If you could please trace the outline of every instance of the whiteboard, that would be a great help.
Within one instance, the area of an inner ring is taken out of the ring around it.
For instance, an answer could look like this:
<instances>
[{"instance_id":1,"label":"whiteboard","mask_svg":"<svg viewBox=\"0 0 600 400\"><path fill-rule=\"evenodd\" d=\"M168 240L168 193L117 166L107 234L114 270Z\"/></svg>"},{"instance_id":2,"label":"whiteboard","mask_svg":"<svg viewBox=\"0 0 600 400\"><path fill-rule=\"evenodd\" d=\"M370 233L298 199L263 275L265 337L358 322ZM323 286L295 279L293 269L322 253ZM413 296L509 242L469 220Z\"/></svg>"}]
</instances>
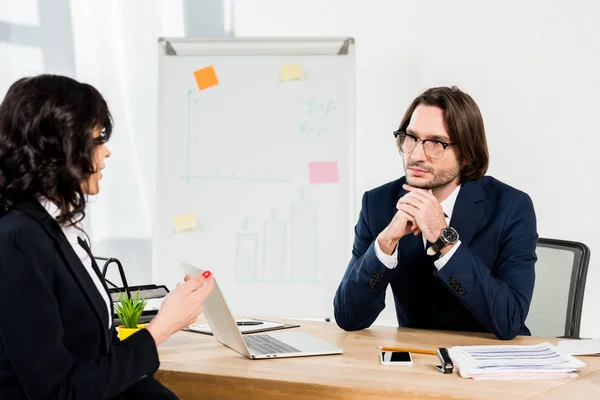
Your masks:
<instances>
[{"instance_id":1,"label":"whiteboard","mask_svg":"<svg viewBox=\"0 0 600 400\"><path fill-rule=\"evenodd\" d=\"M354 196L355 125L354 121L355 81L353 40L348 38L318 39L160 39L159 44L157 191L153 235L153 280L172 287L183 278L177 263L182 260L213 271L234 313L238 315L328 317L333 313L333 297L350 258L355 219ZM212 67L218 84L201 89L193 72ZM301 65L302 77L281 81L280 71L290 65ZM197 227L180 231L181 216L191 215Z\"/></svg>"}]
</instances>

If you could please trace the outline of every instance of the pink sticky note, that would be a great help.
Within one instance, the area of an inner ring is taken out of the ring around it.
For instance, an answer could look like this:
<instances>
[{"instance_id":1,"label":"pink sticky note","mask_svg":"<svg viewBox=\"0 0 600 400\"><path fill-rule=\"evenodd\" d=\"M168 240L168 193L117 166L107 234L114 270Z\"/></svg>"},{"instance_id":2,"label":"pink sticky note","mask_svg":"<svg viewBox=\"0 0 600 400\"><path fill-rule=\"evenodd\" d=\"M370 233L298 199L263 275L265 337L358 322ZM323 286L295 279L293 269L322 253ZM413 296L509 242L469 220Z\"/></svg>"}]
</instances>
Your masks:
<instances>
[{"instance_id":1,"label":"pink sticky note","mask_svg":"<svg viewBox=\"0 0 600 400\"><path fill-rule=\"evenodd\" d=\"M309 162L309 179L310 183L330 183L338 181L338 175L337 162Z\"/></svg>"}]
</instances>

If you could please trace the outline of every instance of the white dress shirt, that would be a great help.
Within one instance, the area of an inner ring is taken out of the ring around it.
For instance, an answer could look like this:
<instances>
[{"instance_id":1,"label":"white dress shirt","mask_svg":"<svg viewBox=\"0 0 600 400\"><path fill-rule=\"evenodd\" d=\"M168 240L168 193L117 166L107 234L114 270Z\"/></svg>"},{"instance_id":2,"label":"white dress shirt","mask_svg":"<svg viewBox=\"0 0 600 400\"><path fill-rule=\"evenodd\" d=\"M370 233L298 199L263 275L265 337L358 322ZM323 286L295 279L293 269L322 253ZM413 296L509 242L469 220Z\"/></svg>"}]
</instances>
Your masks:
<instances>
[{"instance_id":1,"label":"white dress shirt","mask_svg":"<svg viewBox=\"0 0 600 400\"><path fill-rule=\"evenodd\" d=\"M397 266L398 260L398 247L397 245L392 255L388 255L383 252L380 247L377 238L375 241L375 252L378 259L389 269L393 269ZM457 197L461 187L460 185L444 200L440 204L446 216L446 223L449 224ZM446 254L433 262L438 271L447 263L461 244L460 239ZM425 237L423 236L424 248L427 242Z\"/></svg>"},{"instance_id":2,"label":"white dress shirt","mask_svg":"<svg viewBox=\"0 0 600 400\"><path fill-rule=\"evenodd\" d=\"M98 291L104 300L106 305L108 317L108 328L110 329L112 325L113 317L111 313L110 302L111 301L107 292L102 284L99 277L92 267L92 261L86 250L79 244L78 239L86 240L83 230L81 226L81 221L77 225L61 226L62 231L91 278ZM59 215L60 211L54 203L44 198L40 198L39 202L55 220Z\"/></svg>"}]
</instances>

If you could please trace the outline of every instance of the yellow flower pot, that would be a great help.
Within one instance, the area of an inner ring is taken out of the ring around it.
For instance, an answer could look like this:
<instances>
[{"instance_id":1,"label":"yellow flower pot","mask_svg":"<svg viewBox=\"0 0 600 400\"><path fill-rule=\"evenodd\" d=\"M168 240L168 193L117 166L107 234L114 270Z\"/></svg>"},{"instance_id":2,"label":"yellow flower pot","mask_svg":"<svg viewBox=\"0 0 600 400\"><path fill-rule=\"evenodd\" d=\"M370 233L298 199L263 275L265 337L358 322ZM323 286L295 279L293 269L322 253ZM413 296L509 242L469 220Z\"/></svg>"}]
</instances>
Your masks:
<instances>
[{"instance_id":1,"label":"yellow flower pot","mask_svg":"<svg viewBox=\"0 0 600 400\"><path fill-rule=\"evenodd\" d=\"M125 328L123 325L117 326L118 336L121 341L125 340L125 339L146 326L146 324L139 324L138 323L137 328Z\"/></svg>"}]
</instances>

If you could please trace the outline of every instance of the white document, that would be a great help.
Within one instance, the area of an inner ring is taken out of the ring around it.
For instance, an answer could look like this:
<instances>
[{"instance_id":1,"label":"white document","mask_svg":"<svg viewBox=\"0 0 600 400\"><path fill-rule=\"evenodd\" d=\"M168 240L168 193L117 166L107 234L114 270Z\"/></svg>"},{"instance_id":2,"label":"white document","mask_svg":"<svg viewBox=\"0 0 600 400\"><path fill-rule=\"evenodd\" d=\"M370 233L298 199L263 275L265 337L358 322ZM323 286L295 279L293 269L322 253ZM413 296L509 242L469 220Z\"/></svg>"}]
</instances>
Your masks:
<instances>
[{"instance_id":1,"label":"white document","mask_svg":"<svg viewBox=\"0 0 600 400\"><path fill-rule=\"evenodd\" d=\"M246 333L259 332L268 329L283 327L284 324L275 322L255 320L251 319L239 319L235 321L238 323L238 327L241 333ZM213 334L208 324L191 324L186 330L197 332ZM253 324L251 325L242 325L245 323Z\"/></svg>"},{"instance_id":2,"label":"white document","mask_svg":"<svg viewBox=\"0 0 600 400\"><path fill-rule=\"evenodd\" d=\"M546 342L536 345L473 346L456 346L448 349L453 362L459 370L460 374L463 378L484 379L539 379L573 377L578 376L574 373L579 368L584 367L586 364L550 343Z\"/></svg>"},{"instance_id":3,"label":"white document","mask_svg":"<svg viewBox=\"0 0 600 400\"><path fill-rule=\"evenodd\" d=\"M153 298L147 299L147 302L144 308L144 311L156 311L160 310L160 308L165 297L160 297L162 298ZM120 304L120 302L116 302L113 304Z\"/></svg>"},{"instance_id":4,"label":"white document","mask_svg":"<svg viewBox=\"0 0 600 400\"><path fill-rule=\"evenodd\" d=\"M160 298L152 298L147 300L147 303L145 307L144 306L144 311L150 311L159 310L164 300L164 297Z\"/></svg>"},{"instance_id":5,"label":"white document","mask_svg":"<svg viewBox=\"0 0 600 400\"><path fill-rule=\"evenodd\" d=\"M586 339L584 340L562 340L557 343L557 347L563 351L571 355L600 355L600 339Z\"/></svg>"}]
</instances>

